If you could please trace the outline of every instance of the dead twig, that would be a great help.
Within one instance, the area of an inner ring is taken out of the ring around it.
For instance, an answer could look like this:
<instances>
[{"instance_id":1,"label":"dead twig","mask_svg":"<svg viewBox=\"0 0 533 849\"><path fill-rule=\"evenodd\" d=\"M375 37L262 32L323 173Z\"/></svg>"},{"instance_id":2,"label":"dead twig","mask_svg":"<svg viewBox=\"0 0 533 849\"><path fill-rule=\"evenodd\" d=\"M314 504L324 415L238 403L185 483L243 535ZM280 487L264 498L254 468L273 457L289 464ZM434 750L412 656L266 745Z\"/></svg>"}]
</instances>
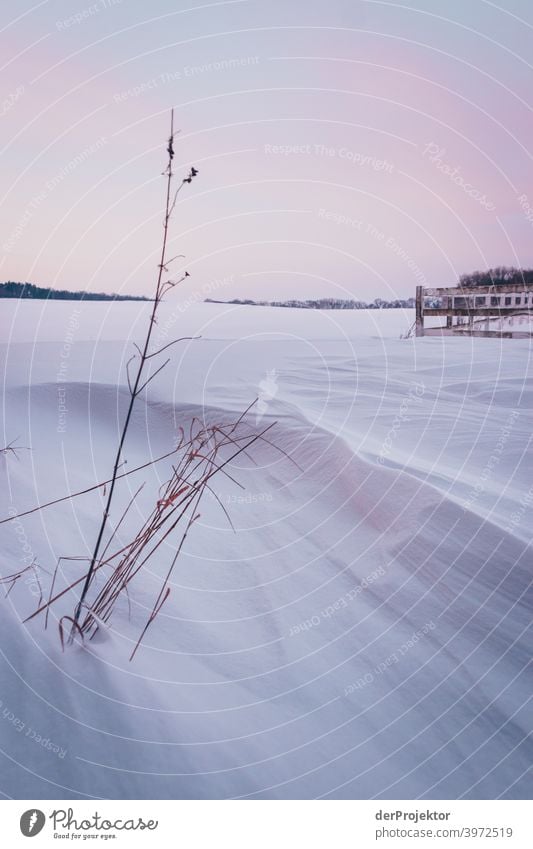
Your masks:
<instances>
[{"instance_id":1,"label":"dead twig","mask_svg":"<svg viewBox=\"0 0 533 849\"><path fill-rule=\"evenodd\" d=\"M163 276L165 269L170 220L180 191L186 183L190 183L197 172L196 168L191 168L187 177L183 179L173 196L173 171L172 164L174 156L174 110L171 110L170 133L167 145L168 160L165 171L166 181L166 194L161 251L155 290L155 294L145 339L142 347L139 351L140 356L134 380L128 379L130 390L130 399L124 420L110 480L109 490L85 582L73 618L78 627L82 607L90 587L93 575L98 563L100 550L108 523L124 447L136 399L167 363L158 368L148 379L144 379L144 373L149 354L152 335L154 326L157 322L157 313L161 302L164 289ZM189 275L186 271L182 279Z\"/></svg>"}]
</instances>

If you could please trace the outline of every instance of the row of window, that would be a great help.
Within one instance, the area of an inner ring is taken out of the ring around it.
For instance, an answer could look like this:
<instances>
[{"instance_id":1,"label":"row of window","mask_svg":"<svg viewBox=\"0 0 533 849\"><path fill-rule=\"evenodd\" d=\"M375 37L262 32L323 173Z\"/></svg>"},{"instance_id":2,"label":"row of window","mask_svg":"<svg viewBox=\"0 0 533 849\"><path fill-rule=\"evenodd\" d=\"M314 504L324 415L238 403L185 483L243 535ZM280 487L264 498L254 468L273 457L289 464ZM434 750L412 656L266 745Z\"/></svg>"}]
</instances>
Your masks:
<instances>
[{"instance_id":1,"label":"row of window","mask_svg":"<svg viewBox=\"0 0 533 849\"><path fill-rule=\"evenodd\" d=\"M424 297L424 309L435 309L451 306L453 300L453 307L467 309L473 308L496 307L500 308L505 307L512 308L524 306L530 309L533 307L533 292L528 293L504 295L492 295L488 296L482 295L438 297Z\"/></svg>"},{"instance_id":2,"label":"row of window","mask_svg":"<svg viewBox=\"0 0 533 849\"><path fill-rule=\"evenodd\" d=\"M480 307L489 306L488 302L490 297L490 306L500 307L501 306L526 306L530 303L528 294L523 295L504 295L476 296L472 297L456 296L453 299L453 306L459 308ZM472 305L472 299L474 302Z\"/></svg>"}]
</instances>

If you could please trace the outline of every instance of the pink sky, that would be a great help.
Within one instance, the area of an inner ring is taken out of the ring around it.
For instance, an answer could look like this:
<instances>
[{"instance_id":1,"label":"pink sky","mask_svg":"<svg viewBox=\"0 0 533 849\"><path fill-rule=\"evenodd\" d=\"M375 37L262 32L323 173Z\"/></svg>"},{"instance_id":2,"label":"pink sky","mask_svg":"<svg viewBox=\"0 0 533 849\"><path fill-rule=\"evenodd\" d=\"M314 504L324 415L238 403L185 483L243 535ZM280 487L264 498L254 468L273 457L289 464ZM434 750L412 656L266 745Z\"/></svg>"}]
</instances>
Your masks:
<instances>
[{"instance_id":1,"label":"pink sky","mask_svg":"<svg viewBox=\"0 0 533 849\"><path fill-rule=\"evenodd\" d=\"M162 170L169 109L174 105L179 128L176 162L184 171L193 163L201 172L177 207L173 230L175 253L186 253L191 279L175 297L199 296L267 298L329 296L370 298L411 296L418 282L430 286L452 284L461 272L498 264L533 266L532 65L533 7L525 0L507 0L504 10L486 0L394 2L242 0L216 3L122 0L26 3L4 3L0 12L3 63L0 279L33 282L54 287L150 294L157 260L163 198Z\"/></svg>"}]
</instances>

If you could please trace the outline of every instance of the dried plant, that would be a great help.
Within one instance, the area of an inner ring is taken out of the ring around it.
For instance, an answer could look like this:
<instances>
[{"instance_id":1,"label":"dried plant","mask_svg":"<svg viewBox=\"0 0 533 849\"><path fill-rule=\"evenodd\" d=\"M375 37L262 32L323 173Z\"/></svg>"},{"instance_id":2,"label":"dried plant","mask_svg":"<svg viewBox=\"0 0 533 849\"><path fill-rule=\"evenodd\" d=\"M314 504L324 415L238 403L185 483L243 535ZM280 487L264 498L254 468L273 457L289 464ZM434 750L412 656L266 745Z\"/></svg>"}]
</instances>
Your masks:
<instances>
[{"instance_id":1,"label":"dried plant","mask_svg":"<svg viewBox=\"0 0 533 849\"><path fill-rule=\"evenodd\" d=\"M36 584L39 590L39 598L38 605L42 604L43 594L42 587L35 558L34 558L31 564L12 574L0 577L0 586L4 586L8 588L6 591L5 596L7 598L19 580L27 573L33 574L33 580L32 582Z\"/></svg>"},{"instance_id":2,"label":"dried plant","mask_svg":"<svg viewBox=\"0 0 533 849\"><path fill-rule=\"evenodd\" d=\"M170 547L171 553L153 606L131 654L130 661L134 657L148 629L160 612L170 593L171 576L191 528L200 517L199 508L206 491L215 497L232 527L230 516L211 486L212 477L222 474L241 486L231 475L229 469L231 462L260 440L272 445L267 435L274 423L255 433L248 422L247 415L258 399L232 423L207 425L194 418L186 435L182 429L175 449L130 470L123 472L124 448L136 400L168 363L168 359L150 371L152 361L176 343L194 337L182 337L154 350L151 345L159 307L165 294L189 276L187 270L175 281L169 275L169 265L182 255L167 258L169 227L180 191L198 175L197 169L193 167L174 189L174 116L172 110L167 152L165 208L161 249L152 307L144 342L126 364L129 399L110 475L105 481L2 520L6 522L103 488L105 502L91 557L59 557L52 579L47 600L43 603L42 593L36 610L25 621L44 613L47 628L50 610L73 592L80 592L73 614L61 614L58 623L61 646L78 638L83 642L94 637L100 628L107 627L120 599L125 598L130 605L130 588L136 577L157 552L160 557ZM128 476L165 460L170 462L171 474L155 495L150 512L126 544L119 544L118 539L126 518L145 485L141 485L130 499L110 533L111 513L119 481ZM67 560L86 561L88 565L82 576L55 592L60 563ZM23 572L4 578L10 592ZM95 587L95 576L104 577L99 588ZM15 450L10 446L3 450Z\"/></svg>"},{"instance_id":3,"label":"dried plant","mask_svg":"<svg viewBox=\"0 0 533 849\"><path fill-rule=\"evenodd\" d=\"M232 461L259 440L275 447L267 436L274 422L257 433L252 430L246 417L251 405L234 423L223 425L218 424L206 426L196 419L192 420L187 440L183 431L175 451L176 457L169 479L161 485L151 511L128 543L112 550L121 525L144 485L140 486L130 499L93 570L93 577L102 570L105 574L104 582L91 602L84 601L81 608L82 614L77 621L74 616L63 615L59 621L60 640L64 646L66 622L70 627L69 642L78 637L83 640L92 638L100 628L107 625L123 593L129 601L129 585L166 541L171 545L172 554L160 589L148 619L136 643L130 661L134 656L147 630L157 616L170 593L169 581L191 527L200 516L198 510L202 498L207 490L216 498L232 527L231 518L209 483L216 474L224 474L235 484L242 486L230 473L228 468ZM60 558L55 570L48 599L26 621L46 611L46 624L50 608L86 580L86 574L54 594L57 573L61 560L87 560L87 558Z\"/></svg>"},{"instance_id":4,"label":"dried plant","mask_svg":"<svg viewBox=\"0 0 533 849\"><path fill-rule=\"evenodd\" d=\"M187 176L183 178L177 188L173 188L174 173L173 168L175 134L174 129L174 109L171 113L170 133L166 150L168 156L166 169L163 173L166 179L166 194L162 244L152 309L144 342L142 348L136 345L137 354L132 356L126 365L127 377L130 398L121 432L110 479L106 502L87 574L84 581L79 601L74 612L71 634L72 639L78 628L83 606L99 560L100 551L107 526L123 456L123 450L136 400L146 387L168 363L168 359L146 377L146 370L150 361L172 345L189 337L175 340L156 350L151 350L152 333L157 320L158 309L165 294L189 276L186 270L178 280L164 279L169 273L169 265L181 255L167 259L167 250L170 221L176 205L179 194L186 184L190 184L199 172L192 166ZM134 376L130 376L130 367L133 363L137 364Z\"/></svg>"},{"instance_id":5,"label":"dried plant","mask_svg":"<svg viewBox=\"0 0 533 849\"><path fill-rule=\"evenodd\" d=\"M16 439L11 441L8 445L0 449L0 454L3 454L5 456L12 455L19 461L18 452L24 450L30 450L29 447L25 446L16 445Z\"/></svg>"}]
</instances>

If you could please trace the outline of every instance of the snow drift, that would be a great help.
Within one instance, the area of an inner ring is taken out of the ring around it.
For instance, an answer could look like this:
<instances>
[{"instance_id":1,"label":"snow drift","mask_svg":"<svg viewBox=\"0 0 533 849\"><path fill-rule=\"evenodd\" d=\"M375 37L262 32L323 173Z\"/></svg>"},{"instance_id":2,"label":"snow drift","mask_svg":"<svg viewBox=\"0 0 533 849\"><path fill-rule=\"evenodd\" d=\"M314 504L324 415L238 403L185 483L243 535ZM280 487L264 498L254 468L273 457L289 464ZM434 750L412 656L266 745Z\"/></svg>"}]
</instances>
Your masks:
<instances>
[{"instance_id":1,"label":"snow drift","mask_svg":"<svg viewBox=\"0 0 533 849\"><path fill-rule=\"evenodd\" d=\"M400 311L365 316L199 304L177 313L168 306L160 339L191 333L203 337L175 348L172 362L138 405L125 450L129 469L172 449L178 429L196 416L206 423L231 420L257 396L261 402L249 417L251 427L277 421L272 437L281 451L263 444L231 465L231 479L220 474L173 575L171 595L132 663L127 660L156 595L173 546L167 544L137 581L108 628L86 646L60 651L57 616L73 607L74 596L52 613L45 632L42 617L20 624L35 608L39 589L29 574L3 600L0 620L2 792L13 798L528 798L531 724L531 487L527 464L532 422L529 341L442 339L399 340L412 318ZM4 445L14 438L32 450L2 456L2 518L106 479L126 399L124 363L143 329L146 307L138 304L81 304L72 329L72 304L11 303L6 306L4 360ZM99 490L2 525L1 572L6 576L35 558L45 585L59 558L89 556L103 502ZM125 536L138 525L169 469L170 459L122 480L123 505L142 482L146 484L121 532ZM82 571L79 559L60 563L65 581ZM237 532L232 530L217 499L226 507Z\"/></svg>"}]
</instances>

